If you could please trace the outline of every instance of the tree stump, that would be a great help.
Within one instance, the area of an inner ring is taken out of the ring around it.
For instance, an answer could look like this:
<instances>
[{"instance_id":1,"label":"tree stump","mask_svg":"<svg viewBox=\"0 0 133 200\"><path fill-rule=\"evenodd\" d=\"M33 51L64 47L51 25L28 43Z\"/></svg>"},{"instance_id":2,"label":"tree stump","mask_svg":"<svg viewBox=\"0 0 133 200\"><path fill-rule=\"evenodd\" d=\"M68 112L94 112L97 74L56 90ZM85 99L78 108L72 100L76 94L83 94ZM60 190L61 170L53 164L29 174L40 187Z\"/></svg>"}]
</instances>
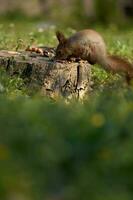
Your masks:
<instances>
[{"instance_id":1,"label":"tree stump","mask_svg":"<svg viewBox=\"0 0 133 200\"><path fill-rule=\"evenodd\" d=\"M84 98L91 90L91 66L88 62L84 61L75 62L65 61L55 61L53 58L53 54L51 57L41 56L36 53L24 51L22 52L0 51L0 66L5 68L9 75L12 76L17 75L21 77L28 88L32 91L39 91L41 95L42 95L54 98L60 97L64 97L68 99L75 98Z\"/></svg>"}]
</instances>

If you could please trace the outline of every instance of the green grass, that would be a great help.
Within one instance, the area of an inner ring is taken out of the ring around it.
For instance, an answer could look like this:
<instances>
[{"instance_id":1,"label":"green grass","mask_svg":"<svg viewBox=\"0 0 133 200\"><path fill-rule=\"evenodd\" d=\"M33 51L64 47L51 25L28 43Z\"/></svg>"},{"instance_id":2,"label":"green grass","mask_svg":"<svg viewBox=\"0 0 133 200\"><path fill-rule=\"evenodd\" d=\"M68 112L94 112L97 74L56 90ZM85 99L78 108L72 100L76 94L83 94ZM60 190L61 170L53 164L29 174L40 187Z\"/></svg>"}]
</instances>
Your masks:
<instances>
[{"instance_id":1,"label":"green grass","mask_svg":"<svg viewBox=\"0 0 133 200\"><path fill-rule=\"evenodd\" d=\"M83 102L73 102L66 104L63 100L55 101L37 96L29 96L26 87L23 82L19 77L10 78L3 70L0 70L0 199L5 200L17 199L30 200L55 200L59 199L68 200L85 200L89 199L94 200L131 200L133 197L133 159L132 155L133 149L133 91L132 87L127 87L123 78L116 75L112 75L95 66L93 70L94 89L91 95ZM14 50L19 47L20 50L24 49L28 44L56 46L57 42L55 35L55 26L48 26L43 32L38 27L38 23L29 22L24 22L13 24L6 22L0 25L0 49ZM107 44L109 52L125 57L131 61L133 49L133 30L129 28L125 30L120 30L113 25L107 28L98 26L94 28L103 35ZM63 30L68 35L75 31L71 28L67 28Z\"/></svg>"}]
</instances>

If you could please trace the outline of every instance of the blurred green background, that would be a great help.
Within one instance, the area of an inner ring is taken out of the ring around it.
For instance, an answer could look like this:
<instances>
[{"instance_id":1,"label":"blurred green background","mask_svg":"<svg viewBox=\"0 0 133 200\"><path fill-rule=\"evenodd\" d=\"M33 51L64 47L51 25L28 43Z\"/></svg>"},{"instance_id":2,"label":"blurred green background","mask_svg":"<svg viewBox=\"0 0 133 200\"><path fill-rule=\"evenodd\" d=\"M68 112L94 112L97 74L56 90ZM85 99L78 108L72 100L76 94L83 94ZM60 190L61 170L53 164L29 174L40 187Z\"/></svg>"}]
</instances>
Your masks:
<instances>
[{"instance_id":1,"label":"blurred green background","mask_svg":"<svg viewBox=\"0 0 133 200\"><path fill-rule=\"evenodd\" d=\"M21 78L17 76L9 77L1 65L0 68L0 200L109 200L133 200L133 86L128 87L125 82L124 78L117 75L113 75L104 71L97 65L92 68L93 90L84 102L79 102L74 100L67 105L62 98L56 101L41 97L33 91L29 91ZM101 33L107 44L107 48L109 53L118 55L127 58L131 63L133 56L133 0L61 0L29 0L25 1L15 0L0 0L0 49L13 50L23 50L29 45L43 45L56 47L58 42L55 36L55 30L60 29L64 32L66 36L69 36L77 30L84 28L91 27Z\"/></svg>"},{"instance_id":2,"label":"blurred green background","mask_svg":"<svg viewBox=\"0 0 133 200\"><path fill-rule=\"evenodd\" d=\"M21 18L25 18L25 15L26 16L33 19L42 18L43 20L47 20L52 22L56 24L64 23L70 26L77 26L75 25L81 26L90 25L90 23L96 23L101 22L105 24L110 23L116 23L120 24L132 22L133 14L133 0L81 0L56 0L58 1L52 0L29 0L25 1L17 0L0 0L0 15L3 16L9 17L11 20L11 17L16 19Z\"/></svg>"}]
</instances>

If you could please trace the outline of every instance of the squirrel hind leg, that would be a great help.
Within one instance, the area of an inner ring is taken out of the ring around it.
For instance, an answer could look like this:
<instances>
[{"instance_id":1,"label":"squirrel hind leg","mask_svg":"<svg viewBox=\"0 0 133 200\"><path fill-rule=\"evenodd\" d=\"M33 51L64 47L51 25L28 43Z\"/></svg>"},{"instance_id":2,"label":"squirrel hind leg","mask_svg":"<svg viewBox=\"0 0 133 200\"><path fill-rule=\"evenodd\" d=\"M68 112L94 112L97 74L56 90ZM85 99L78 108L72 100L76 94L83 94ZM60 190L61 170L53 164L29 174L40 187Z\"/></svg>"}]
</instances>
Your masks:
<instances>
[{"instance_id":1,"label":"squirrel hind leg","mask_svg":"<svg viewBox=\"0 0 133 200\"><path fill-rule=\"evenodd\" d=\"M126 77L126 81L129 86L132 85L133 80L133 76L132 78L129 74L126 74L125 79Z\"/></svg>"},{"instance_id":2,"label":"squirrel hind leg","mask_svg":"<svg viewBox=\"0 0 133 200\"><path fill-rule=\"evenodd\" d=\"M88 63L92 65L96 64L96 61L92 60L87 61L90 62Z\"/></svg>"}]
</instances>

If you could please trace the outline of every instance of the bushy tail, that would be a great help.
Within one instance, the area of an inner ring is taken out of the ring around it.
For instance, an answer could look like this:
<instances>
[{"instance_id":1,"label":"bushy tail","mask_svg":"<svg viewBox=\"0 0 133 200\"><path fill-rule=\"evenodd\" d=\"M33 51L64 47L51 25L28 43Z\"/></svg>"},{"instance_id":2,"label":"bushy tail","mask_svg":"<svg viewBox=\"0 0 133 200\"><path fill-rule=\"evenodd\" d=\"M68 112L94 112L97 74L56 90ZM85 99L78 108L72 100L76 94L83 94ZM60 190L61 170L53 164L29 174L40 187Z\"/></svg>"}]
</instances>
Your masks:
<instances>
[{"instance_id":1,"label":"bushy tail","mask_svg":"<svg viewBox=\"0 0 133 200\"><path fill-rule=\"evenodd\" d=\"M113 56L108 55L110 56L107 56L106 61L107 62L105 62L103 67L107 70L112 72L113 73L117 73L121 75L125 75L127 82L129 83L132 78L133 80L133 64L132 64L126 60L117 56L111 55Z\"/></svg>"}]
</instances>

